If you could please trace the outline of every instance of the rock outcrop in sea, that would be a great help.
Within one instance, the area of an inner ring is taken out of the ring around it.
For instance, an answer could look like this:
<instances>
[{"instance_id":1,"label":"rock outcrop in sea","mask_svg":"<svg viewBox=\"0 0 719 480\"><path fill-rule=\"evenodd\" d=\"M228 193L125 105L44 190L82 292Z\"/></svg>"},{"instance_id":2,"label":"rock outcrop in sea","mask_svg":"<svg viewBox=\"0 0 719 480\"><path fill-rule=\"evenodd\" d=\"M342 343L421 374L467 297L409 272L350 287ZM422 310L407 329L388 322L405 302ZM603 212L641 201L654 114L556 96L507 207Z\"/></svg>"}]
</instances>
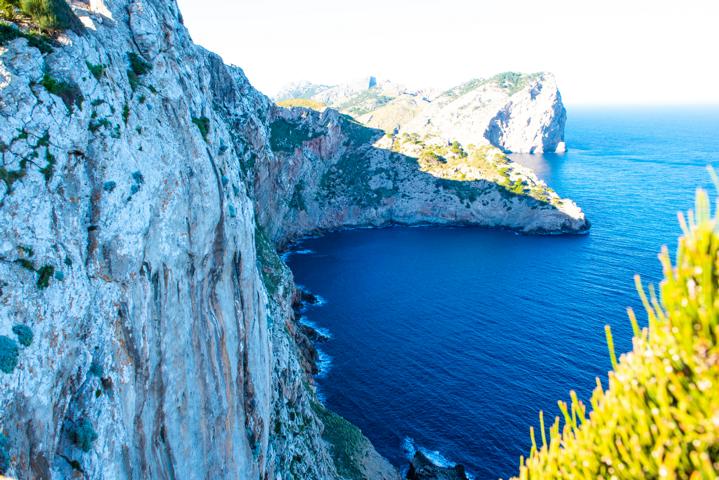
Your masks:
<instances>
[{"instance_id":1,"label":"rock outcrop in sea","mask_svg":"<svg viewBox=\"0 0 719 480\"><path fill-rule=\"evenodd\" d=\"M395 141L333 110L281 109L251 86L240 68L225 65L218 56L192 43L174 0L95 0L72 5L84 28L61 34L56 41L39 40L4 24L0 56L0 428L0 459L8 458L5 473L19 478L92 479L176 478L311 479L353 478L396 479L399 475L355 426L323 407L312 386L310 348L292 305L299 293L276 248L309 233L350 226L431 223L461 223L510 228L529 233L578 233L589 226L576 204L560 197L530 172L491 152L478 152L474 164L455 149L444 157L424 160L391 149Z\"/></svg>"}]
</instances>

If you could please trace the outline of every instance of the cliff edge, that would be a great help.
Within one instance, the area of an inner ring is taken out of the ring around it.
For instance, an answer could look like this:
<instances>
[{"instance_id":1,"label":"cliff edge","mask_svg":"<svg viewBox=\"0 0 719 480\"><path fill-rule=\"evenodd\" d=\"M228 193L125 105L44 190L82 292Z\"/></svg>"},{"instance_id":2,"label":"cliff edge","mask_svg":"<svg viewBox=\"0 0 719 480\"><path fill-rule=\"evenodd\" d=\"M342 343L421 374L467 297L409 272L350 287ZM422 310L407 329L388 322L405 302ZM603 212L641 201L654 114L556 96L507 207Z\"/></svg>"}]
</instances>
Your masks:
<instances>
[{"instance_id":1,"label":"cliff edge","mask_svg":"<svg viewBox=\"0 0 719 480\"><path fill-rule=\"evenodd\" d=\"M143 478L362 478L397 479L397 471L375 451L359 430L319 405L300 345L307 342L291 307L297 296L291 273L277 254L276 247L308 233L349 226L401 223L467 223L510 228L535 233L583 232L589 227L580 209L502 155L487 151L411 156L414 145L394 148L403 138L390 138L335 111L279 108L250 85L242 71L192 43L174 0L96 0L71 4L82 25L47 39L3 22L0 52L0 432L0 469L14 477L116 479Z\"/></svg>"}]
</instances>

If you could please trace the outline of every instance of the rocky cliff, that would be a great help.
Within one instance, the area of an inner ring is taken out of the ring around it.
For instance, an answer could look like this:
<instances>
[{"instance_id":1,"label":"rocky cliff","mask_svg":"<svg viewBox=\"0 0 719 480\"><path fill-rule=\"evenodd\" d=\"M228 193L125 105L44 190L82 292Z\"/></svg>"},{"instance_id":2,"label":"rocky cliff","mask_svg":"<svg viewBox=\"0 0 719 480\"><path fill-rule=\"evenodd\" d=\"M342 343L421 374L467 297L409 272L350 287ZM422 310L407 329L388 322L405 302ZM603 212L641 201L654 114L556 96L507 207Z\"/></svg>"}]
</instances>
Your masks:
<instances>
[{"instance_id":1,"label":"rocky cliff","mask_svg":"<svg viewBox=\"0 0 719 480\"><path fill-rule=\"evenodd\" d=\"M458 141L464 145L492 145L508 152L524 153L563 152L566 148L564 141L566 113L554 76L548 73L525 74L506 72L486 79L474 79L443 92L409 89L388 81L378 81L373 77L342 85L332 86L311 84L306 82L290 85L277 94L277 100L310 99L351 115L364 124L390 132L407 133Z\"/></svg>"},{"instance_id":2,"label":"rocky cliff","mask_svg":"<svg viewBox=\"0 0 719 480\"><path fill-rule=\"evenodd\" d=\"M470 153L421 158L398 152L397 141L335 112L280 108L254 89L240 69L226 66L219 57L193 44L173 0L95 0L72 5L84 27L60 34L56 40L29 35L3 23L0 50L0 412L0 469L17 478L229 478L258 479L397 478L397 472L374 449L358 429L323 407L316 398L302 347L308 343L292 309L299 293L275 248L308 233L349 226L400 223L469 223L551 233L585 231L588 225L576 204L560 198L533 175L492 152L479 152L473 164Z\"/></svg>"}]
</instances>

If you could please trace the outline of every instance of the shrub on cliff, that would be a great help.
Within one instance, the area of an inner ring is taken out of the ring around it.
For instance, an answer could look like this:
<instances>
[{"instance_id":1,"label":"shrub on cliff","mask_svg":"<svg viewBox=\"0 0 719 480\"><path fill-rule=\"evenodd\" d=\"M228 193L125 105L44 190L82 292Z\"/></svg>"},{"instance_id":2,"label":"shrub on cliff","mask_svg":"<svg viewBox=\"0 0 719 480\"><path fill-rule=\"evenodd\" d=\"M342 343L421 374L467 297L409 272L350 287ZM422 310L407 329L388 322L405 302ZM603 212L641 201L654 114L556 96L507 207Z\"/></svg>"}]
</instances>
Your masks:
<instances>
[{"instance_id":1,"label":"shrub on cliff","mask_svg":"<svg viewBox=\"0 0 719 480\"><path fill-rule=\"evenodd\" d=\"M97 440L98 436L90 422L86 419L82 419L72 425L69 431L71 441L82 450L89 453L93 443Z\"/></svg>"},{"instance_id":2,"label":"shrub on cliff","mask_svg":"<svg viewBox=\"0 0 719 480\"><path fill-rule=\"evenodd\" d=\"M16 342L12 339L6 336L0 336L0 371L9 374L13 372L18 362L19 348Z\"/></svg>"},{"instance_id":3,"label":"shrub on cliff","mask_svg":"<svg viewBox=\"0 0 719 480\"><path fill-rule=\"evenodd\" d=\"M0 433L0 474L6 473L9 467L10 459L9 448L8 441L4 434Z\"/></svg>"},{"instance_id":4,"label":"shrub on cliff","mask_svg":"<svg viewBox=\"0 0 719 480\"><path fill-rule=\"evenodd\" d=\"M72 30L78 32L84 27L65 0L0 0L0 11L3 17L13 20L15 20L19 17L26 20L34 26L43 31Z\"/></svg>"},{"instance_id":5,"label":"shrub on cliff","mask_svg":"<svg viewBox=\"0 0 719 480\"><path fill-rule=\"evenodd\" d=\"M33 333L30 327L26 325L22 324L17 324L13 326L12 331L16 334L21 345L25 347L29 347L32 343L33 339Z\"/></svg>"},{"instance_id":6,"label":"shrub on cliff","mask_svg":"<svg viewBox=\"0 0 719 480\"><path fill-rule=\"evenodd\" d=\"M541 444L537 444L534 431L530 430L533 445L529 457L520 463L519 479L572 478L657 478L712 479L719 477L719 216L711 211L707 192L698 189L695 212L690 212L687 223L681 215L680 222L684 233L679 242L675 266L671 262L666 246L660 256L664 274L658 299L651 286L647 295L637 277L636 284L648 318L648 327L640 329L633 312L629 309L629 317L634 330L633 350L616 361L610 329L605 327L612 365L606 391L598 380L591 398L591 413L572 391L570 404L559 402L564 425L556 418L547 438L540 411Z\"/></svg>"}]
</instances>

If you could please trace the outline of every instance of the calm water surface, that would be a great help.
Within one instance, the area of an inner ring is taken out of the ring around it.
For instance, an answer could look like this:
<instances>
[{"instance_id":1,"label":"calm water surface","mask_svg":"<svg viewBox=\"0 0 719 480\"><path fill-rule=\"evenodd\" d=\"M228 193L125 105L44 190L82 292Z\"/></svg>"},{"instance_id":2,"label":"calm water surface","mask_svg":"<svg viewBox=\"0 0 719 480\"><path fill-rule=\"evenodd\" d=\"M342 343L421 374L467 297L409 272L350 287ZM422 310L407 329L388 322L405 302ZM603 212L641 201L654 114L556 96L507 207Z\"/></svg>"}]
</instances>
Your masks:
<instances>
[{"instance_id":1,"label":"calm water surface","mask_svg":"<svg viewBox=\"0 0 719 480\"><path fill-rule=\"evenodd\" d=\"M705 165L719 162L719 109L662 109L570 110L566 136L570 151L565 155L515 156L517 160L530 166L563 196L573 198L585 211L593 226L588 237L529 237L501 231L467 228L397 228L340 232L302 243L310 253L290 255L289 262L298 282L327 300L324 305L308 309L305 319L332 332L332 339L320 346L331 364L318 381L327 405L359 426L390 461L401 466L412 447L438 452L437 458L464 464L477 479L507 477L516 471L519 456L530 451L529 425L536 425L540 408L552 417L558 413L556 400L566 399L571 388L587 399L597 376L604 379L610 366L602 326L611 324L618 350L629 350L631 331L625 310L628 305L640 310L631 278L637 272L647 281L657 282L661 273L656 256L662 244L674 249L679 231L675 212L691 208L696 185L709 186Z\"/></svg>"}]
</instances>

